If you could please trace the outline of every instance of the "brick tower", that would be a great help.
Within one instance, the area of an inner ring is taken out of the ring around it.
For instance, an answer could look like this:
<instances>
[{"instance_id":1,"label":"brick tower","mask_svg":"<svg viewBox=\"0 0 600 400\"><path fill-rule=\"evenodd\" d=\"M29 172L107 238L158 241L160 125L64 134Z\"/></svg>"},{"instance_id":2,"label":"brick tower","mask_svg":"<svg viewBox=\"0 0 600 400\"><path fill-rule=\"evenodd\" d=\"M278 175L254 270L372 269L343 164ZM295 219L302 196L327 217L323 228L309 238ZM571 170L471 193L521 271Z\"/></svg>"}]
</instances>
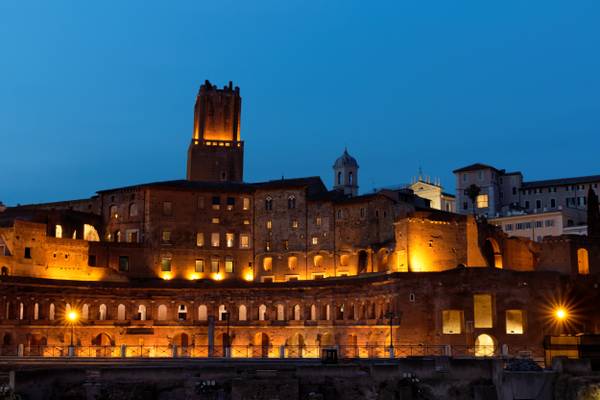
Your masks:
<instances>
[{"instance_id":1,"label":"brick tower","mask_svg":"<svg viewBox=\"0 0 600 400\"><path fill-rule=\"evenodd\" d=\"M187 173L187 179L194 181L218 181L243 182L243 142L240 138L241 100L239 87L233 88L231 80L223 89L219 89L207 80L200 88L195 105L193 137L188 150Z\"/></svg>"}]
</instances>

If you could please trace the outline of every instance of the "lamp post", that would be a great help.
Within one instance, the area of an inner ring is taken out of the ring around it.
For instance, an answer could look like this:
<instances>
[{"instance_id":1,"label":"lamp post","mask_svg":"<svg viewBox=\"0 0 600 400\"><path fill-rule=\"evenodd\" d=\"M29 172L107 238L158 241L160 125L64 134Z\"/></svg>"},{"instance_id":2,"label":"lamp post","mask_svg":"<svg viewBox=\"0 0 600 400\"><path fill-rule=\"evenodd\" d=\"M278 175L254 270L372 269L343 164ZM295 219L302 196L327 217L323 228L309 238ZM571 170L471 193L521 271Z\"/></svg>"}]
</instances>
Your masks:
<instances>
[{"instance_id":1,"label":"lamp post","mask_svg":"<svg viewBox=\"0 0 600 400\"><path fill-rule=\"evenodd\" d=\"M385 314L386 318L389 318L390 338L389 354L390 358L394 358L393 336L393 323L394 313L390 311Z\"/></svg>"},{"instance_id":2,"label":"lamp post","mask_svg":"<svg viewBox=\"0 0 600 400\"><path fill-rule=\"evenodd\" d=\"M76 311L72 310L68 312L67 316L67 320L71 327L70 345L69 348L69 356L73 357L75 353L74 348L74 327L79 318L79 314Z\"/></svg>"}]
</instances>

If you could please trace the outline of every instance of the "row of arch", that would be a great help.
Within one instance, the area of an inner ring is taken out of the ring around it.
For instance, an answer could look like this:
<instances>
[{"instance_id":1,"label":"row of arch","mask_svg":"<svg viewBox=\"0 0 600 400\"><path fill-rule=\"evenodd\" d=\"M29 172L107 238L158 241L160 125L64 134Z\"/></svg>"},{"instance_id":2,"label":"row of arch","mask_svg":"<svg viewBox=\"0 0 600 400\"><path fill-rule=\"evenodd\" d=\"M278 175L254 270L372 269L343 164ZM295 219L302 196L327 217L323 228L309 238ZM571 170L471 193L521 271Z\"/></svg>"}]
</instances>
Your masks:
<instances>
[{"instance_id":1,"label":"row of arch","mask_svg":"<svg viewBox=\"0 0 600 400\"><path fill-rule=\"evenodd\" d=\"M297 303L247 304L221 304L212 311L212 306L201 304L197 306L188 303L160 304L153 306L142 303L128 307L122 303L115 306L102 303L97 306L84 303L78 306L73 306L69 303L62 304L58 307L53 303L40 303L36 302L30 305L24 302L13 302L7 301L4 306L4 319L11 320L47 320L51 321L63 319L71 310L75 310L81 320L147 320L152 319L160 321L174 320L181 321L193 320L207 321L210 315L218 321L302 321L337 320L370 320L383 319L392 309L388 299L369 301L325 302L321 301L307 304Z\"/></svg>"}]
</instances>

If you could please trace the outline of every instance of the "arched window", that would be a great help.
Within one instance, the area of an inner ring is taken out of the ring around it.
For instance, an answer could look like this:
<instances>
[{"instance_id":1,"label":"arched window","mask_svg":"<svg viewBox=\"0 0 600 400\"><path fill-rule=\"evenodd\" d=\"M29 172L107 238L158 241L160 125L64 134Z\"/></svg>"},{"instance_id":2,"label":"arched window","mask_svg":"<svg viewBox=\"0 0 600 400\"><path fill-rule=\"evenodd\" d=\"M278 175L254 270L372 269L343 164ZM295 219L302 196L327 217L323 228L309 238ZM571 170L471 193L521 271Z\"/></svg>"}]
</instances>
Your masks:
<instances>
[{"instance_id":1,"label":"arched window","mask_svg":"<svg viewBox=\"0 0 600 400\"><path fill-rule=\"evenodd\" d=\"M227 311L225 305L220 305L218 309L218 320L221 321L225 321L228 316Z\"/></svg>"},{"instance_id":2,"label":"arched window","mask_svg":"<svg viewBox=\"0 0 600 400\"><path fill-rule=\"evenodd\" d=\"M131 203L129 206L129 215L130 217L134 217L138 215L138 208L136 203Z\"/></svg>"},{"instance_id":3,"label":"arched window","mask_svg":"<svg viewBox=\"0 0 600 400\"><path fill-rule=\"evenodd\" d=\"M205 305L199 305L198 310L198 319L201 321L206 321L207 319L207 306Z\"/></svg>"},{"instance_id":4,"label":"arched window","mask_svg":"<svg viewBox=\"0 0 600 400\"><path fill-rule=\"evenodd\" d=\"M331 308L329 304L327 304L326 307L326 313L325 317L327 317L324 319L328 320L331 320Z\"/></svg>"},{"instance_id":5,"label":"arched window","mask_svg":"<svg viewBox=\"0 0 600 400\"><path fill-rule=\"evenodd\" d=\"M186 305L182 304L180 304L178 308L178 320L181 321L185 321L187 318L187 309Z\"/></svg>"},{"instance_id":6,"label":"arched window","mask_svg":"<svg viewBox=\"0 0 600 400\"><path fill-rule=\"evenodd\" d=\"M125 316L126 310L125 305L121 304L119 304L117 310L117 319L120 320L125 320Z\"/></svg>"},{"instance_id":7,"label":"arched window","mask_svg":"<svg viewBox=\"0 0 600 400\"><path fill-rule=\"evenodd\" d=\"M87 224L84 224L84 226L83 233L84 231L83 239L87 241L100 241L99 236L97 231L95 227L91 225Z\"/></svg>"},{"instance_id":8,"label":"arched window","mask_svg":"<svg viewBox=\"0 0 600 400\"><path fill-rule=\"evenodd\" d=\"M280 321L284 321L285 319L285 309L283 305L282 304L278 304L277 307L277 320Z\"/></svg>"},{"instance_id":9,"label":"arched window","mask_svg":"<svg viewBox=\"0 0 600 400\"><path fill-rule=\"evenodd\" d=\"M297 321L299 321L301 318L301 309L300 305L296 304L293 309L293 319Z\"/></svg>"},{"instance_id":10,"label":"arched window","mask_svg":"<svg viewBox=\"0 0 600 400\"><path fill-rule=\"evenodd\" d=\"M295 256L289 256L288 259L288 268L291 270L296 270L298 263L298 258Z\"/></svg>"},{"instance_id":11,"label":"arched window","mask_svg":"<svg viewBox=\"0 0 600 400\"><path fill-rule=\"evenodd\" d=\"M39 305L40 304L36 303L34 305L34 313L33 318L34 320L38 320L39 318Z\"/></svg>"},{"instance_id":12,"label":"arched window","mask_svg":"<svg viewBox=\"0 0 600 400\"><path fill-rule=\"evenodd\" d=\"M138 320L143 321L147 319L147 313L146 306L142 304L141 303L138 307Z\"/></svg>"},{"instance_id":13,"label":"arched window","mask_svg":"<svg viewBox=\"0 0 600 400\"><path fill-rule=\"evenodd\" d=\"M98 319L101 320L106 320L107 318L107 307L105 304L101 304L99 307Z\"/></svg>"},{"instance_id":14,"label":"arched window","mask_svg":"<svg viewBox=\"0 0 600 400\"><path fill-rule=\"evenodd\" d=\"M84 304L82 307L82 310L81 317L84 321L85 320L89 319L89 306L88 304Z\"/></svg>"},{"instance_id":15,"label":"arched window","mask_svg":"<svg viewBox=\"0 0 600 400\"><path fill-rule=\"evenodd\" d=\"M288 197L288 209L295 209L296 207L296 200L295 196L292 195Z\"/></svg>"},{"instance_id":16,"label":"arched window","mask_svg":"<svg viewBox=\"0 0 600 400\"><path fill-rule=\"evenodd\" d=\"M110 219L111 218L118 218L118 209L116 205L111 205L109 208Z\"/></svg>"},{"instance_id":17,"label":"arched window","mask_svg":"<svg viewBox=\"0 0 600 400\"><path fill-rule=\"evenodd\" d=\"M61 225L55 225L55 237L58 238L62 238L63 236L63 229Z\"/></svg>"},{"instance_id":18,"label":"arched window","mask_svg":"<svg viewBox=\"0 0 600 400\"><path fill-rule=\"evenodd\" d=\"M312 304L310 308L310 320L312 321L316 321L317 319L317 309L315 304Z\"/></svg>"},{"instance_id":19,"label":"arched window","mask_svg":"<svg viewBox=\"0 0 600 400\"><path fill-rule=\"evenodd\" d=\"M9 275L9 271L8 267L4 266L1 269L1 273L0 271L1 276L7 276Z\"/></svg>"},{"instance_id":20,"label":"arched window","mask_svg":"<svg viewBox=\"0 0 600 400\"><path fill-rule=\"evenodd\" d=\"M265 210L269 211L272 210L273 202L273 200L271 196L267 196L265 200Z\"/></svg>"},{"instance_id":21,"label":"arched window","mask_svg":"<svg viewBox=\"0 0 600 400\"><path fill-rule=\"evenodd\" d=\"M323 266L323 256L319 255L315 255L313 260L314 266L315 267L319 268Z\"/></svg>"},{"instance_id":22,"label":"arched window","mask_svg":"<svg viewBox=\"0 0 600 400\"><path fill-rule=\"evenodd\" d=\"M259 320L261 321L265 321L266 319L267 308L266 305L262 304L259 307Z\"/></svg>"},{"instance_id":23,"label":"arched window","mask_svg":"<svg viewBox=\"0 0 600 400\"><path fill-rule=\"evenodd\" d=\"M342 174L343 173L339 172L337 174L337 184L340 185L342 184Z\"/></svg>"},{"instance_id":24,"label":"arched window","mask_svg":"<svg viewBox=\"0 0 600 400\"><path fill-rule=\"evenodd\" d=\"M348 177L349 185L352 185L353 183L353 173L351 172L349 172Z\"/></svg>"},{"instance_id":25,"label":"arched window","mask_svg":"<svg viewBox=\"0 0 600 400\"><path fill-rule=\"evenodd\" d=\"M247 309L245 305L240 305L239 307L238 320L241 321L246 321L247 319Z\"/></svg>"},{"instance_id":26,"label":"arched window","mask_svg":"<svg viewBox=\"0 0 600 400\"><path fill-rule=\"evenodd\" d=\"M24 319L25 309L24 304L21 302L19 305L19 313L18 317L19 320L23 320Z\"/></svg>"},{"instance_id":27,"label":"arched window","mask_svg":"<svg viewBox=\"0 0 600 400\"><path fill-rule=\"evenodd\" d=\"M263 259L263 268L265 272L268 272L272 270L272 257L266 257L264 258Z\"/></svg>"},{"instance_id":28,"label":"arched window","mask_svg":"<svg viewBox=\"0 0 600 400\"><path fill-rule=\"evenodd\" d=\"M584 275L590 274L589 273L589 257L588 250L584 248L579 248L577 251L578 269L578 273Z\"/></svg>"},{"instance_id":29,"label":"arched window","mask_svg":"<svg viewBox=\"0 0 600 400\"><path fill-rule=\"evenodd\" d=\"M163 304L160 304L158 308L158 319L159 321L163 321L167 319L167 306Z\"/></svg>"},{"instance_id":30,"label":"arched window","mask_svg":"<svg viewBox=\"0 0 600 400\"><path fill-rule=\"evenodd\" d=\"M51 303L49 307L49 312L48 316L49 320L54 320L55 318L55 307L54 303Z\"/></svg>"}]
</instances>

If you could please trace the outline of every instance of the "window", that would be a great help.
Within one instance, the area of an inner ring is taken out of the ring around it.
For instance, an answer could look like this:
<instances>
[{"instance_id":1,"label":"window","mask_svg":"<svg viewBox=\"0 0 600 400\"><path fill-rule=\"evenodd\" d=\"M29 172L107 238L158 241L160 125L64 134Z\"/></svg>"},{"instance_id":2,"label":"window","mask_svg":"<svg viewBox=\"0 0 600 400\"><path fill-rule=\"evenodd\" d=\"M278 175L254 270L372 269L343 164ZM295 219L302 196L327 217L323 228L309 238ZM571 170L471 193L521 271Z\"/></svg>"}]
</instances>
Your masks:
<instances>
[{"instance_id":1,"label":"window","mask_svg":"<svg viewBox=\"0 0 600 400\"><path fill-rule=\"evenodd\" d=\"M463 182L466 182L467 180L467 175L468 174L464 173L463 172L462 177Z\"/></svg>"},{"instance_id":2,"label":"window","mask_svg":"<svg viewBox=\"0 0 600 400\"><path fill-rule=\"evenodd\" d=\"M535 227L538 228L542 228L543 226L543 221L539 220L541 221L535 221Z\"/></svg>"},{"instance_id":3,"label":"window","mask_svg":"<svg viewBox=\"0 0 600 400\"><path fill-rule=\"evenodd\" d=\"M323 256L319 255L315 255L313 261L314 267L319 268L323 266Z\"/></svg>"},{"instance_id":4,"label":"window","mask_svg":"<svg viewBox=\"0 0 600 400\"><path fill-rule=\"evenodd\" d=\"M506 334L523 334L524 331L523 326L523 310L506 310Z\"/></svg>"},{"instance_id":5,"label":"window","mask_svg":"<svg viewBox=\"0 0 600 400\"><path fill-rule=\"evenodd\" d=\"M63 230L61 225L55 225L55 237L58 238L62 238L63 236Z\"/></svg>"},{"instance_id":6,"label":"window","mask_svg":"<svg viewBox=\"0 0 600 400\"><path fill-rule=\"evenodd\" d=\"M235 206L235 198L233 197L227 197L227 202L226 209L229 211L233 210Z\"/></svg>"},{"instance_id":7,"label":"window","mask_svg":"<svg viewBox=\"0 0 600 400\"><path fill-rule=\"evenodd\" d=\"M138 211L137 204L135 203L131 203L129 207L129 215L130 217L134 217L138 215Z\"/></svg>"},{"instance_id":8,"label":"window","mask_svg":"<svg viewBox=\"0 0 600 400\"><path fill-rule=\"evenodd\" d=\"M541 209L542 207L542 205L541 200L536 200L536 209Z\"/></svg>"},{"instance_id":9,"label":"window","mask_svg":"<svg viewBox=\"0 0 600 400\"><path fill-rule=\"evenodd\" d=\"M530 203L527 199L527 201L525 201L525 208L528 209L530 208Z\"/></svg>"},{"instance_id":10,"label":"window","mask_svg":"<svg viewBox=\"0 0 600 400\"><path fill-rule=\"evenodd\" d=\"M196 243L197 247L203 247L205 243L204 240L204 233L200 232L197 232L196 239Z\"/></svg>"},{"instance_id":11,"label":"window","mask_svg":"<svg viewBox=\"0 0 600 400\"><path fill-rule=\"evenodd\" d=\"M295 256L289 256L288 259L288 267L290 270L294 270L297 268L298 262L298 258Z\"/></svg>"},{"instance_id":12,"label":"window","mask_svg":"<svg viewBox=\"0 0 600 400\"><path fill-rule=\"evenodd\" d=\"M458 310L443 310L442 315L442 334L462 334L462 311Z\"/></svg>"},{"instance_id":13,"label":"window","mask_svg":"<svg viewBox=\"0 0 600 400\"><path fill-rule=\"evenodd\" d=\"M474 308L474 328L493 328L492 307L492 296L489 294L477 294L473 296Z\"/></svg>"},{"instance_id":14,"label":"window","mask_svg":"<svg viewBox=\"0 0 600 400\"><path fill-rule=\"evenodd\" d=\"M311 241L313 245L318 245L318 238L317 236L313 236Z\"/></svg>"},{"instance_id":15,"label":"window","mask_svg":"<svg viewBox=\"0 0 600 400\"><path fill-rule=\"evenodd\" d=\"M130 271L129 270L129 257L127 256L119 256L119 271L124 272Z\"/></svg>"},{"instance_id":16,"label":"window","mask_svg":"<svg viewBox=\"0 0 600 400\"><path fill-rule=\"evenodd\" d=\"M271 230L272 228L272 220L267 220L266 223L266 228L267 230Z\"/></svg>"},{"instance_id":17,"label":"window","mask_svg":"<svg viewBox=\"0 0 600 400\"><path fill-rule=\"evenodd\" d=\"M166 272L172 271L171 270L171 258L169 257L163 257L161 261L161 271Z\"/></svg>"},{"instance_id":18,"label":"window","mask_svg":"<svg viewBox=\"0 0 600 400\"><path fill-rule=\"evenodd\" d=\"M481 194L477 196L476 201L477 208L481 209L482 208L487 208L488 206L488 195L486 194Z\"/></svg>"},{"instance_id":19,"label":"window","mask_svg":"<svg viewBox=\"0 0 600 400\"><path fill-rule=\"evenodd\" d=\"M25 247L24 250L24 258L26 259L30 259L32 258L31 253L31 248L29 247Z\"/></svg>"},{"instance_id":20,"label":"window","mask_svg":"<svg viewBox=\"0 0 600 400\"><path fill-rule=\"evenodd\" d=\"M322 220L320 216L317 216L315 220L315 224L318 226L321 226L322 222Z\"/></svg>"},{"instance_id":21,"label":"window","mask_svg":"<svg viewBox=\"0 0 600 400\"><path fill-rule=\"evenodd\" d=\"M506 224L505 227L505 231L512 231L513 229L513 225L511 224Z\"/></svg>"},{"instance_id":22,"label":"window","mask_svg":"<svg viewBox=\"0 0 600 400\"><path fill-rule=\"evenodd\" d=\"M250 225L250 220L248 219L244 219L243 222L244 225Z\"/></svg>"},{"instance_id":23,"label":"window","mask_svg":"<svg viewBox=\"0 0 600 400\"><path fill-rule=\"evenodd\" d=\"M292 229L297 229L299 225L298 220L296 219L294 219L291 221L291 225Z\"/></svg>"},{"instance_id":24,"label":"window","mask_svg":"<svg viewBox=\"0 0 600 400\"><path fill-rule=\"evenodd\" d=\"M214 273L218 273L219 271L219 259L215 257L211 259L211 272Z\"/></svg>"},{"instance_id":25,"label":"window","mask_svg":"<svg viewBox=\"0 0 600 400\"><path fill-rule=\"evenodd\" d=\"M588 250L584 248L579 248L577 251L578 269L578 273L582 275L588 275L589 273L589 257Z\"/></svg>"},{"instance_id":26,"label":"window","mask_svg":"<svg viewBox=\"0 0 600 400\"><path fill-rule=\"evenodd\" d=\"M171 240L171 232L168 230L163 230L162 233L162 241L165 242L170 242Z\"/></svg>"},{"instance_id":27,"label":"window","mask_svg":"<svg viewBox=\"0 0 600 400\"><path fill-rule=\"evenodd\" d=\"M228 273L233 273L234 271L234 262L232 257L228 256L225 259L225 272Z\"/></svg>"},{"instance_id":28,"label":"window","mask_svg":"<svg viewBox=\"0 0 600 400\"><path fill-rule=\"evenodd\" d=\"M88 254L88 265L91 266L96 266L96 255L94 255L90 254L89 256Z\"/></svg>"},{"instance_id":29,"label":"window","mask_svg":"<svg viewBox=\"0 0 600 400\"><path fill-rule=\"evenodd\" d=\"M242 202L242 207L244 211L246 211L250 209L250 198L246 197L243 197Z\"/></svg>"},{"instance_id":30,"label":"window","mask_svg":"<svg viewBox=\"0 0 600 400\"><path fill-rule=\"evenodd\" d=\"M204 197L203 196L199 196L197 200L197 208L200 209L204 209L205 205Z\"/></svg>"},{"instance_id":31,"label":"window","mask_svg":"<svg viewBox=\"0 0 600 400\"><path fill-rule=\"evenodd\" d=\"M554 225L554 220L545 220L544 223L545 221L545 226L548 227L553 227Z\"/></svg>"},{"instance_id":32,"label":"window","mask_svg":"<svg viewBox=\"0 0 600 400\"><path fill-rule=\"evenodd\" d=\"M361 207L360 210L360 218L364 218L366 214L365 212L365 208L363 207Z\"/></svg>"},{"instance_id":33,"label":"window","mask_svg":"<svg viewBox=\"0 0 600 400\"><path fill-rule=\"evenodd\" d=\"M170 202L163 202L163 215L168 216L172 215L172 203Z\"/></svg>"},{"instance_id":34,"label":"window","mask_svg":"<svg viewBox=\"0 0 600 400\"><path fill-rule=\"evenodd\" d=\"M195 272L199 273L203 273L204 271L204 259L196 259L195 262Z\"/></svg>"},{"instance_id":35,"label":"window","mask_svg":"<svg viewBox=\"0 0 600 400\"><path fill-rule=\"evenodd\" d=\"M212 199L212 209L215 210L220 210L220 197L218 196L213 196Z\"/></svg>"},{"instance_id":36,"label":"window","mask_svg":"<svg viewBox=\"0 0 600 400\"><path fill-rule=\"evenodd\" d=\"M217 217L213 217L211 220L212 223L214 224L218 224L220 223L220 219Z\"/></svg>"},{"instance_id":37,"label":"window","mask_svg":"<svg viewBox=\"0 0 600 400\"><path fill-rule=\"evenodd\" d=\"M268 272L272 270L272 257L265 257L263 260L263 268L265 272Z\"/></svg>"},{"instance_id":38,"label":"window","mask_svg":"<svg viewBox=\"0 0 600 400\"><path fill-rule=\"evenodd\" d=\"M270 196L267 196L265 200L265 210L269 211L272 210L273 200Z\"/></svg>"},{"instance_id":39,"label":"window","mask_svg":"<svg viewBox=\"0 0 600 400\"><path fill-rule=\"evenodd\" d=\"M288 197L288 209L295 209L296 207L296 199L294 195Z\"/></svg>"},{"instance_id":40,"label":"window","mask_svg":"<svg viewBox=\"0 0 600 400\"><path fill-rule=\"evenodd\" d=\"M337 184L340 185L342 184L342 174L343 173L339 172L337 174Z\"/></svg>"},{"instance_id":41,"label":"window","mask_svg":"<svg viewBox=\"0 0 600 400\"><path fill-rule=\"evenodd\" d=\"M220 245L220 234L218 233L212 233L211 236L211 246L214 247L219 247Z\"/></svg>"},{"instance_id":42,"label":"window","mask_svg":"<svg viewBox=\"0 0 600 400\"><path fill-rule=\"evenodd\" d=\"M245 234L241 234L240 237L240 248L245 249L249 248L249 235Z\"/></svg>"},{"instance_id":43,"label":"window","mask_svg":"<svg viewBox=\"0 0 600 400\"><path fill-rule=\"evenodd\" d=\"M556 199L552 198L551 200L550 198L550 204L551 208L556 208Z\"/></svg>"},{"instance_id":44,"label":"window","mask_svg":"<svg viewBox=\"0 0 600 400\"><path fill-rule=\"evenodd\" d=\"M234 233L226 233L226 247L230 248L234 247Z\"/></svg>"},{"instance_id":45,"label":"window","mask_svg":"<svg viewBox=\"0 0 600 400\"><path fill-rule=\"evenodd\" d=\"M479 180L483 180L484 174L482 173L484 172L480 170L479 172L478 170L478 178Z\"/></svg>"},{"instance_id":46,"label":"window","mask_svg":"<svg viewBox=\"0 0 600 400\"><path fill-rule=\"evenodd\" d=\"M118 209L116 205L111 205L109 208L109 210L110 218L114 218L114 219L118 218Z\"/></svg>"},{"instance_id":47,"label":"window","mask_svg":"<svg viewBox=\"0 0 600 400\"><path fill-rule=\"evenodd\" d=\"M282 246L284 250L289 250L289 241L286 239L282 241Z\"/></svg>"}]
</instances>

